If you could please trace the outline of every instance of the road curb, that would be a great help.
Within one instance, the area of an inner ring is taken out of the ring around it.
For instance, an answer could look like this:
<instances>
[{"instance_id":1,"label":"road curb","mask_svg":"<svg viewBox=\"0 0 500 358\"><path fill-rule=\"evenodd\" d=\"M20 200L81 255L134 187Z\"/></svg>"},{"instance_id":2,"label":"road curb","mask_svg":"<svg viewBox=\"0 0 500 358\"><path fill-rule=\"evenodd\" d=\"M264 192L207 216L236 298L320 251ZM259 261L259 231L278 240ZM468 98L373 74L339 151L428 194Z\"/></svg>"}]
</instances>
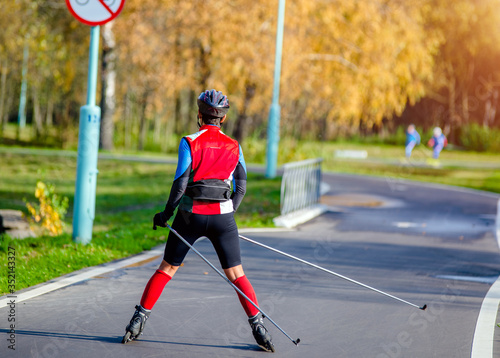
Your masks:
<instances>
[{"instance_id":1,"label":"road curb","mask_svg":"<svg viewBox=\"0 0 500 358\"><path fill-rule=\"evenodd\" d=\"M111 262L89 268L82 269L69 274L54 279L27 289L0 297L0 308L6 307L13 302L16 304L41 295L84 281L96 276L100 275L119 269L134 265L134 266L148 262L153 259L162 255L163 255L163 244L150 250L128 258L116 260Z\"/></svg>"},{"instance_id":2,"label":"road curb","mask_svg":"<svg viewBox=\"0 0 500 358\"><path fill-rule=\"evenodd\" d=\"M13 303L17 304L27 300L74 284L79 283L97 276L111 272L115 270L121 269L132 266L139 266L159 257L163 256L164 250L164 244L161 244L148 251L126 258L116 260L99 265L82 269L33 286L11 294L0 296L0 309L8 306ZM238 231L242 233L285 231L290 231L289 229L277 228L261 228L257 229L242 229Z\"/></svg>"},{"instance_id":3,"label":"road curb","mask_svg":"<svg viewBox=\"0 0 500 358\"><path fill-rule=\"evenodd\" d=\"M274 224L279 227L289 228L287 229L293 228L298 225L302 224L330 210L327 206L321 204L317 204L309 208L293 212L285 215L279 216L273 219Z\"/></svg>"}]
</instances>

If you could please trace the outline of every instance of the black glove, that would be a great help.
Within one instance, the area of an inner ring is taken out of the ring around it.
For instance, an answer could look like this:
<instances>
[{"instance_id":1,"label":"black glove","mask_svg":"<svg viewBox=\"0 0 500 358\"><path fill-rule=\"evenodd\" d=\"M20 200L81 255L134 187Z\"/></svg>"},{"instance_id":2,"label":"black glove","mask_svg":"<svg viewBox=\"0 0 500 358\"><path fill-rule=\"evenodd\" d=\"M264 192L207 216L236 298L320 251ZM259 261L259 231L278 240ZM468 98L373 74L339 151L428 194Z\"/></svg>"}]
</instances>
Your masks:
<instances>
[{"instance_id":1,"label":"black glove","mask_svg":"<svg viewBox=\"0 0 500 358\"><path fill-rule=\"evenodd\" d=\"M153 219L153 230L156 230L156 226L165 227L167 226L167 222L173 214L174 213L169 210L165 210L163 211L155 214L154 218Z\"/></svg>"},{"instance_id":2,"label":"black glove","mask_svg":"<svg viewBox=\"0 0 500 358\"><path fill-rule=\"evenodd\" d=\"M153 219L153 230L156 230L158 225L159 226L162 227L166 227L166 224L169 218L168 219L164 212L158 212L160 213L156 213Z\"/></svg>"}]
</instances>

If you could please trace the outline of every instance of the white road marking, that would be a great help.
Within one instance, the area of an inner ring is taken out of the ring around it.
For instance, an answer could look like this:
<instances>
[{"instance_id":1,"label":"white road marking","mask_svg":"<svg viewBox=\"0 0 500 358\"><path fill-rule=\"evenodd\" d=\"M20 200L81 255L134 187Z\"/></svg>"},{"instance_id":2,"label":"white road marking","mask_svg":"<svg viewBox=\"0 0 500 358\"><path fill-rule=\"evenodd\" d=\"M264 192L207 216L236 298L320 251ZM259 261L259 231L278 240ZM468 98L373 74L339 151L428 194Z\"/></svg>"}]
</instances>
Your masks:
<instances>
[{"instance_id":1,"label":"white road marking","mask_svg":"<svg viewBox=\"0 0 500 358\"><path fill-rule=\"evenodd\" d=\"M297 230L293 228L244 228L242 229L238 229L239 234L240 233L264 233L283 232L292 232Z\"/></svg>"},{"instance_id":2,"label":"white road marking","mask_svg":"<svg viewBox=\"0 0 500 358\"><path fill-rule=\"evenodd\" d=\"M500 199L499 199L497 204L497 208L496 225L496 235L497 243L500 249Z\"/></svg>"},{"instance_id":3,"label":"white road marking","mask_svg":"<svg viewBox=\"0 0 500 358\"><path fill-rule=\"evenodd\" d=\"M399 228L406 228L417 227L421 227L424 225L422 224L415 223L409 222L392 222L393 226L395 226Z\"/></svg>"},{"instance_id":4,"label":"white road marking","mask_svg":"<svg viewBox=\"0 0 500 358\"><path fill-rule=\"evenodd\" d=\"M486 358L493 357L494 335L494 331L497 323L496 322L497 315L500 302L500 275L495 282L490 288L483 301L477 321L472 344L471 358ZM500 198L497 204L496 229L496 236L497 242L500 248Z\"/></svg>"},{"instance_id":5,"label":"white road marking","mask_svg":"<svg viewBox=\"0 0 500 358\"><path fill-rule=\"evenodd\" d=\"M497 313L500 301L500 279L497 278L496 282L491 286L483 301L477 321L472 344L471 358L486 358L493 357L494 331L496 324Z\"/></svg>"},{"instance_id":6,"label":"white road marking","mask_svg":"<svg viewBox=\"0 0 500 358\"><path fill-rule=\"evenodd\" d=\"M498 276L486 276L482 277L468 276L446 275L437 275L436 278L452 280L461 281L473 282L482 283L492 284L497 280Z\"/></svg>"}]
</instances>

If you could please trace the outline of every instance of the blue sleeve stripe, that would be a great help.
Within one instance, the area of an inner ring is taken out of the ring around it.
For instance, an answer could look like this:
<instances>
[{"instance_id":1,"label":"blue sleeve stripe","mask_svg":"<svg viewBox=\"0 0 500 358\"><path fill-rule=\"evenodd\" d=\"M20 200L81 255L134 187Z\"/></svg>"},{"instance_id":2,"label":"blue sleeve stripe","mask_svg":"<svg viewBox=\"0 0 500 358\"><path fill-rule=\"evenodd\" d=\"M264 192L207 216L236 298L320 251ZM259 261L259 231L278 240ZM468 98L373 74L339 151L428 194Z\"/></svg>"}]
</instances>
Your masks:
<instances>
[{"instance_id":1,"label":"blue sleeve stripe","mask_svg":"<svg viewBox=\"0 0 500 358\"><path fill-rule=\"evenodd\" d=\"M177 167L174 180L177 179L185 173L187 169L191 164L192 163L192 159L190 147L186 139L182 138L180 142L178 153L178 160Z\"/></svg>"},{"instance_id":2,"label":"blue sleeve stripe","mask_svg":"<svg viewBox=\"0 0 500 358\"><path fill-rule=\"evenodd\" d=\"M239 145L239 161L242 165L243 169L244 167L245 173L247 173L246 165L245 162L242 150L241 145Z\"/></svg>"}]
</instances>

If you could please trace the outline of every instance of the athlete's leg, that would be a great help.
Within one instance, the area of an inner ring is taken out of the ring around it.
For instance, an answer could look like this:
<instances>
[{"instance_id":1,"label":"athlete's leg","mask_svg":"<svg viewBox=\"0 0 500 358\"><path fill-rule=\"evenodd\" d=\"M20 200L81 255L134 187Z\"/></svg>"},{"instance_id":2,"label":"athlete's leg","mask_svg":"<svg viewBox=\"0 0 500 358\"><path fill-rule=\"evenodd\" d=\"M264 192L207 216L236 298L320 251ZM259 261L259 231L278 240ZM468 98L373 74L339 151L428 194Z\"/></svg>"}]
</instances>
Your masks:
<instances>
[{"instance_id":1,"label":"athlete's leg","mask_svg":"<svg viewBox=\"0 0 500 358\"><path fill-rule=\"evenodd\" d=\"M163 259L158 269L164 272L171 277L173 277L175 273L176 273L180 266L179 265L175 266L168 263L164 260Z\"/></svg>"},{"instance_id":2,"label":"athlete's leg","mask_svg":"<svg viewBox=\"0 0 500 358\"><path fill-rule=\"evenodd\" d=\"M245 275L242 265L241 264L230 268L224 269L224 272L227 278L232 282L233 282L240 277Z\"/></svg>"},{"instance_id":3,"label":"athlete's leg","mask_svg":"<svg viewBox=\"0 0 500 358\"><path fill-rule=\"evenodd\" d=\"M214 246L225 274L232 283L258 307L257 298L254 289L245 275L241 262L241 256L240 251L238 230L232 213L228 214L214 215L210 217L209 222L207 235ZM274 351L274 347L271 340L272 339L264 325L263 318L258 309L240 294L238 292L238 297L243 308L248 317L249 323L252 329L252 333L258 345L267 351Z\"/></svg>"},{"instance_id":4,"label":"athlete's leg","mask_svg":"<svg viewBox=\"0 0 500 358\"><path fill-rule=\"evenodd\" d=\"M150 279L144 290L141 300L141 306L147 310L151 310L159 298L165 286L177 271L184 259L189 249L176 235L170 232L165 249L163 260L159 267ZM189 213L179 211L174 220L172 227L192 245L200 235L195 228L200 226L195 217Z\"/></svg>"},{"instance_id":5,"label":"athlete's leg","mask_svg":"<svg viewBox=\"0 0 500 358\"><path fill-rule=\"evenodd\" d=\"M151 277L147 284L145 288L140 302L141 306L147 310L151 310L159 298L165 286L171 279L179 268L179 266L174 266L168 263L163 259L159 267Z\"/></svg>"},{"instance_id":6,"label":"athlete's leg","mask_svg":"<svg viewBox=\"0 0 500 358\"><path fill-rule=\"evenodd\" d=\"M258 306L257 297L253 288L250 282L244 273L242 266L240 265L230 268L224 270L224 271L229 280L249 298L254 304ZM259 313L258 309L256 308L247 300L240 294L238 292L238 297L243 308L248 317L253 317Z\"/></svg>"},{"instance_id":7,"label":"athlete's leg","mask_svg":"<svg viewBox=\"0 0 500 358\"><path fill-rule=\"evenodd\" d=\"M122 341L124 343L137 338L141 335L144 329L146 321L150 314L152 309L161 295L165 286L171 279L178 269L189 249L185 244L181 241L171 232L170 232L165 249L164 257L159 267L151 277L144 290L141 298L140 305L135 306L136 310L132 318L126 328L126 333ZM190 231L191 227L199 227L193 224L188 213L178 213L175 218L172 226L192 245L200 235L194 230Z\"/></svg>"},{"instance_id":8,"label":"athlete's leg","mask_svg":"<svg viewBox=\"0 0 500 358\"><path fill-rule=\"evenodd\" d=\"M245 275L241 264L240 241L236 224L232 213L227 214L213 215L208 218L208 226L207 235L211 241L216 251L223 269L229 280L249 298L257 305L257 298L254 289ZM254 306L238 293L239 299L248 317L253 317L259 312Z\"/></svg>"},{"instance_id":9,"label":"athlete's leg","mask_svg":"<svg viewBox=\"0 0 500 358\"><path fill-rule=\"evenodd\" d=\"M264 350L273 352L276 351L272 342L272 338L264 325L263 317L259 310L255 307L238 292L238 297L248 317L249 323L252 329L252 333L258 345L262 347ZM241 264L224 270L226 275L234 284L237 287L254 303L258 306L257 298L254 290L251 284L245 275Z\"/></svg>"}]
</instances>

